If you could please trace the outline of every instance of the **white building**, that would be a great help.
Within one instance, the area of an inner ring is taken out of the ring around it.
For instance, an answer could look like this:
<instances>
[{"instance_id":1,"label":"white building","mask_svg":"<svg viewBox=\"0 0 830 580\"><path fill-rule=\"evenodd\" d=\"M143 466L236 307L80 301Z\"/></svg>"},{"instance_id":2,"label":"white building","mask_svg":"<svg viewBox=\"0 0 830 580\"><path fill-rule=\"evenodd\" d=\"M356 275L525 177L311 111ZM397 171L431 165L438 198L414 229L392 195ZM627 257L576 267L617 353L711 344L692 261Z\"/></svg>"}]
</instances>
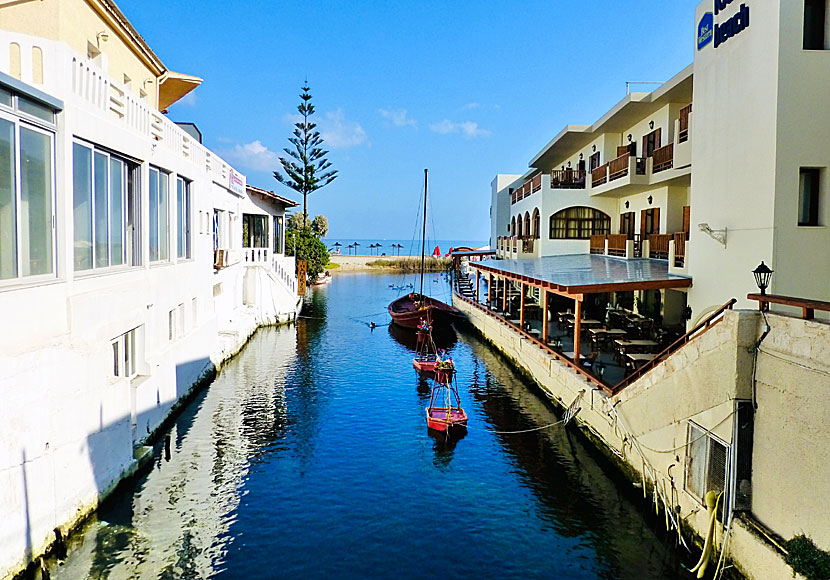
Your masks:
<instances>
[{"instance_id":1,"label":"white building","mask_svg":"<svg viewBox=\"0 0 830 580\"><path fill-rule=\"evenodd\" d=\"M662 303L677 312L689 307L692 324L735 296L739 306L749 306L745 295L755 289L750 272L763 260L776 271L770 291L830 301L830 288L817 273L830 271L830 258L818 250L830 243L827 165L830 158L830 116L822 115L824 90L830 83L830 32L823 0L780 0L776 2L728 2L718 11L710 0L699 4L696 14L701 36L694 62L651 93L630 93L592 125L568 125L531 160L526 174L497 176L492 185L491 243L505 257L532 257L593 252L626 257L667 260L672 273L691 276L694 284L687 290L665 290ZM726 42L715 41L714 24L736 23Z\"/></svg>"},{"instance_id":2,"label":"white building","mask_svg":"<svg viewBox=\"0 0 830 580\"><path fill-rule=\"evenodd\" d=\"M200 83L198 78L169 71L110 0L51 0L0 3L0 382L0 578L16 572L39 555L55 537L53 530L75 524L135 465L134 452L157 429L181 398L240 347L258 324L290 319L299 309L292 259L284 259L280 230L284 208L294 203L245 185L245 178L161 112ZM264 219L268 227L242 244L247 225Z\"/></svg>"}]
</instances>

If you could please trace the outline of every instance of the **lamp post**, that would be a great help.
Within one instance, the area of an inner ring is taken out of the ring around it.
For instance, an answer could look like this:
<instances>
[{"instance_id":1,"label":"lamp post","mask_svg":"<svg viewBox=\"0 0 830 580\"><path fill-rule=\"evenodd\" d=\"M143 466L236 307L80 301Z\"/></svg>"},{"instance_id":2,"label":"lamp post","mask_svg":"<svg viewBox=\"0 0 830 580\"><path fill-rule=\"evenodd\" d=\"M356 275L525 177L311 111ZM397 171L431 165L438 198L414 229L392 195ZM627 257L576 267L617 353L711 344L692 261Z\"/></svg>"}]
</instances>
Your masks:
<instances>
[{"instance_id":1,"label":"lamp post","mask_svg":"<svg viewBox=\"0 0 830 580\"><path fill-rule=\"evenodd\" d=\"M753 270L756 283L762 296L766 296L766 290L769 286L772 275L774 271L771 269L762 261L760 265ZM767 302L762 300L760 303L760 309L764 311L768 310L769 306Z\"/></svg>"}]
</instances>

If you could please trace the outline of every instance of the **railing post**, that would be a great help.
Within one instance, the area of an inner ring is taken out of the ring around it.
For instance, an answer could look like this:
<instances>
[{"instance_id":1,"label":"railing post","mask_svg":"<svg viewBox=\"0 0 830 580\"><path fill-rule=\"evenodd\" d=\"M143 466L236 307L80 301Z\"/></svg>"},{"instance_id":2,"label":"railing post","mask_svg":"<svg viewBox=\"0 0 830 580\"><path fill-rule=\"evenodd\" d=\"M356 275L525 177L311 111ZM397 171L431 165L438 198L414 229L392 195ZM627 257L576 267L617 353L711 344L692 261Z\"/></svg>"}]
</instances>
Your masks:
<instances>
[{"instance_id":1,"label":"railing post","mask_svg":"<svg viewBox=\"0 0 830 580\"><path fill-rule=\"evenodd\" d=\"M574 336L574 355L573 362L581 369L580 356L580 344L581 322L581 317L582 301L578 299L575 299L575 313Z\"/></svg>"}]
</instances>

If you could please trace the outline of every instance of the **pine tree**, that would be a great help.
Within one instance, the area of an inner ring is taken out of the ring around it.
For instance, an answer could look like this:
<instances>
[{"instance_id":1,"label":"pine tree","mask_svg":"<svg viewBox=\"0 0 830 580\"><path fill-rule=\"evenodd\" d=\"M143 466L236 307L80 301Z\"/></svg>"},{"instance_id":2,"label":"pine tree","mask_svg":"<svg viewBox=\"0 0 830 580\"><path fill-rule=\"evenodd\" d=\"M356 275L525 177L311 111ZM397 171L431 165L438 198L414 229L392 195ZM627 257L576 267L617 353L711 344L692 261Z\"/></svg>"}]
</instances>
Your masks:
<instances>
[{"instance_id":1,"label":"pine tree","mask_svg":"<svg viewBox=\"0 0 830 580\"><path fill-rule=\"evenodd\" d=\"M322 148L323 140L314 123L310 122L310 118L314 113L314 107L311 101L312 97L308 85L302 86L301 102L297 108L303 119L296 123L293 135L288 141L295 147L293 149L283 148L288 157L279 157L285 175L276 170L273 175L278 181L303 195L303 223L308 225L307 195L332 182L337 176L337 170L330 169L332 164L324 157L329 153Z\"/></svg>"}]
</instances>

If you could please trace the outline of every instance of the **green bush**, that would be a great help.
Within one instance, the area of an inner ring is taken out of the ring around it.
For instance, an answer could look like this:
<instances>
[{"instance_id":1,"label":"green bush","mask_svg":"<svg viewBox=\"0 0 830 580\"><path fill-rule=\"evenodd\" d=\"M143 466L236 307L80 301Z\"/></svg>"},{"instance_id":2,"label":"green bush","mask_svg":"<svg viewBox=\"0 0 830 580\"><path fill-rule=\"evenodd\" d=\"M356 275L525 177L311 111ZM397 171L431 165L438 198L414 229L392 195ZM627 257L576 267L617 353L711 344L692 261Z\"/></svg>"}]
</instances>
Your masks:
<instances>
[{"instance_id":1,"label":"green bush","mask_svg":"<svg viewBox=\"0 0 830 580\"><path fill-rule=\"evenodd\" d=\"M315 281L319 275L324 269L329 260L329 254L324 243L314 235L310 228L307 227L299 230L288 230L286 237L286 255L294 255L299 260L303 259L308 261L308 280Z\"/></svg>"},{"instance_id":2,"label":"green bush","mask_svg":"<svg viewBox=\"0 0 830 580\"><path fill-rule=\"evenodd\" d=\"M785 559L788 564L792 567L794 571L802 575L809 580L830 580L830 553L823 551L816 546L811 539L803 535L792 538L784 545L788 553Z\"/></svg>"}]
</instances>

